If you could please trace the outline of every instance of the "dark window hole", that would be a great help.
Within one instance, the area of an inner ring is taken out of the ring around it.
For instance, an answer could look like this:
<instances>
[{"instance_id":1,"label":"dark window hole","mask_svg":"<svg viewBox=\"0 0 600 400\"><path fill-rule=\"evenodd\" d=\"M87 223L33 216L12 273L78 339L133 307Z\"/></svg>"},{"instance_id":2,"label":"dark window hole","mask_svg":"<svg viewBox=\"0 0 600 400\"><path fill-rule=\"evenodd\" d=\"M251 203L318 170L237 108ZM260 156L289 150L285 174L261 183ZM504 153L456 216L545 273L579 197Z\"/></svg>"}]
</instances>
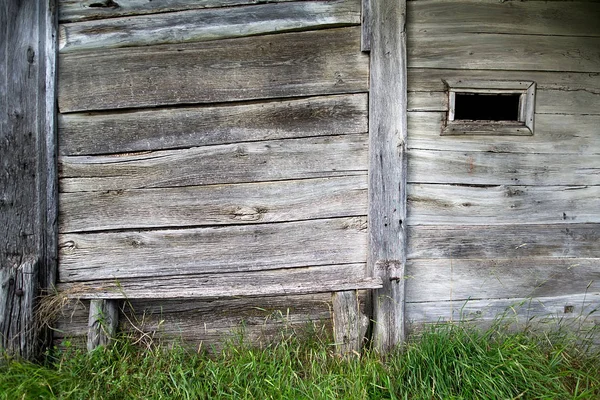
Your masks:
<instances>
[{"instance_id":1,"label":"dark window hole","mask_svg":"<svg viewBox=\"0 0 600 400\"><path fill-rule=\"evenodd\" d=\"M520 94L493 94L471 93L455 93L454 120L495 121L519 121Z\"/></svg>"}]
</instances>

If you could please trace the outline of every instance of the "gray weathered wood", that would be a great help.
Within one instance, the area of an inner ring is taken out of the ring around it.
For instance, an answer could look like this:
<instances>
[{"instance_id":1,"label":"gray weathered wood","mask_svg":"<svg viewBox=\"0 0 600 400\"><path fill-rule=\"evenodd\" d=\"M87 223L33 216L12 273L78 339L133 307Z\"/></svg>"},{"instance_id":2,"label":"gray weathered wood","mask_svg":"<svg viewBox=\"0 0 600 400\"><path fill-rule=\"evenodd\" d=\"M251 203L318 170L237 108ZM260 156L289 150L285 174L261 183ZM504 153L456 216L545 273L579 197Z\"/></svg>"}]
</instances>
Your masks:
<instances>
[{"instance_id":1,"label":"gray weathered wood","mask_svg":"<svg viewBox=\"0 0 600 400\"><path fill-rule=\"evenodd\" d=\"M354 263L361 263L366 260L367 224L365 217L355 217L268 224L169 230L118 232L86 234L60 234L60 262L59 273L61 282L78 282L99 279L118 279L154 276L159 281L159 277L208 273L241 272L285 268Z\"/></svg>"},{"instance_id":2,"label":"gray weathered wood","mask_svg":"<svg viewBox=\"0 0 600 400\"><path fill-rule=\"evenodd\" d=\"M432 0L428 1L408 1L408 12L410 16L407 27L409 36L419 32L442 32L446 34L467 33L496 33L557 36L561 35L570 36L600 36L600 4L592 2L571 1L567 3L558 1L554 2L531 1L521 2L508 1L504 2L472 0Z\"/></svg>"},{"instance_id":3,"label":"gray weathered wood","mask_svg":"<svg viewBox=\"0 0 600 400\"><path fill-rule=\"evenodd\" d=\"M55 94L54 75L56 22L55 1L25 2L10 0L0 3L0 24L2 31L0 38L0 143L0 223L2 230L0 237L0 348L12 355L32 359L39 355L40 344L49 344L49 331L36 325L33 315L38 295L54 283L56 254L56 193L54 112Z\"/></svg>"},{"instance_id":4,"label":"gray weathered wood","mask_svg":"<svg viewBox=\"0 0 600 400\"><path fill-rule=\"evenodd\" d=\"M371 20L371 0L362 0L361 15L361 25L362 29L361 40L361 51L365 52L369 52L371 49L371 37L372 33Z\"/></svg>"},{"instance_id":5,"label":"gray weathered wood","mask_svg":"<svg viewBox=\"0 0 600 400\"><path fill-rule=\"evenodd\" d=\"M408 181L412 183L442 183L476 185L535 185L542 186L553 185L557 186L562 185L578 186L589 185L600 185L600 168L597 155L578 155L576 162L571 154L535 154L513 153L491 153L464 151L441 151L419 150L414 149L409 151L409 161L410 167Z\"/></svg>"},{"instance_id":6,"label":"gray weathered wood","mask_svg":"<svg viewBox=\"0 0 600 400\"><path fill-rule=\"evenodd\" d=\"M600 186L514 186L502 185L490 187L419 184L413 184L408 187L408 225L481 225L504 224L543 224L600 223Z\"/></svg>"},{"instance_id":7,"label":"gray weathered wood","mask_svg":"<svg viewBox=\"0 0 600 400\"><path fill-rule=\"evenodd\" d=\"M59 129L60 151L62 155L102 154L141 151L265 140L356 133L367 133L367 94L352 94L346 95L324 96L269 102L211 107L188 107L149 109L129 112L103 113L73 113L59 116Z\"/></svg>"},{"instance_id":8,"label":"gray weathered wood","mask_svg":"<svg viewBox=\"0 0 600 400\"><path fill-rule=\"evenodd\" d=\"M115 337L118 325L118 316L119 310L118 305L118 301L102 299L100 300L93 300L90 302L88 323L87 346L87 351L91 351L100 346L105 346L109 344L111 340Z\"/></svg>"},{"instance_id":9,"label":"gray weathered wood","mask_svg":"<svg viewBox=\"0 0 600 400\"><path fill-rule=\"evenodd\" d=\"M189 298L211 300L235 297L244 297L253 296L262 297L305 294L363 289L372 289L381 287L381 281L377 278L365 277L364 263L356 264L333 265L325 266L270 270L238 273L220 273L196 275L152 277L112 280L104 279L73 283L59 284L58 288L75 298L108 299L142 298L151 299L164 299Z\"/></svg>"},{"instance_id":10,"label":"gray weathered wood","mask_svg":"<svg viewBox=\"0 0 600 400\"><path fill-rule=\"evenodd\" d=\"M131 17L113 18L102 20L61 24L59 48L63 52L176 43L195 42L282 32L318 29L356 25L360 24L360 0L340 0L325 2L319 0L273 4L262 4L244 7L205 9Z\"/></svg>"},{"instance_id":11,"label":"gray weathered wood","mask_svg":"<svg viewBox=\"0 0 600 400\"><path fill-rule=\"evenodd\" d=\"M536 114L536 132L533 136L517 137L488 136L484 138L475 136L440 136L441 128L446 114L427 112L408 112L408 123L410 134L408 142L409 149L419 149L440 150L461 152L467 149L471 152L509 153L561 154L572 158L581 155L587 156L600 154L600 144L596 129L600 124L600 116L594 115L556 115Z\"/></svg>"},{"instance_id":12,"label":"gray weathered wood","mask_svg":"<svg viewBox=\"0 0 600 400\"><path fill-rule=\"evenodd\" d=\"M59 230L63 233L118 229L177 227L215 225L250 224L367 215L367 175L318 179L309 179L260 183L160 189L127 190L121 191L63 193L61 197Z\"/></svg>"},{"instance_id":13,"label":"gray weathered wood","mask_svg":"<svg viewBox=\"0 0 600 400\"><path fill-rule=\"evenodd\" d=\"M310 178L355 175L363 175L367 168L367 134L268 141L200 147L185 149L138 153L112 156L64 156L60 158L61 172L61 181L60 188L62 192L119 190L124 189L168 187Z\"/></svg>"},{"instance_id":14,"label":"gray weathered wood","mask_svg":"<svg viewBox=\"0 0 600 400\"><path fill-rule=\"evenodd\" d=\"M358 294L356 290L340 291L334 292L332 296L333 320L333 326L334 338L337 352L341 354L359 354L365 339L364 335L367 326L369 322L367 317L361 313Z\"/></svg>"},{"instance_id":15,"label":"gray weathered wood","mask_svg":"<svg viewBox=\"0 0 600 400\"><path fill-rule=\"evenodd\" d=\"M60 22L64 22L110 18L122 16L164 13L178 11L197 9L248 5L264 3L264 0L155 0L151 1L145 0L122 0L118 1L102 0L59 0L60 6ZM308 1L306 0L269 0L269 3L281 3L291 1Z\"/></svg>"},{"instance_id":16,"label":"gray weathered wood","mask_svg":"<svg viewBox=\"0 0 600 400\"><path fill-rule=\"evenodd\" d=\"M410 227L409 232L409 240L408 259L420 258L466 259L473 258L482 259L536 257L579 258L600 258L600 224L540 225L528 225L516 225L464 226L426 226Z\"/></svg>"},{"instance_id":17,"label":"gray weathered wood","mask_svg":"<svg viewBox=\"0 0 600 400\"><path fill-rule=\"evenodd\" d=\"M190 103L205 103L330 94L365 92L368 88L368 56L360 52L360 27L343 28L222 40L217 41L140 47L61 54L59 76L59 107L61 112L141 107Z\"/></svg>"},{"instance_id":18,"label":"gray weathered wood","mask_svg":"<svg viewBox=\"0 0 600 400\"><path fill-rule=\"evenodd\" d=\"M408 36L408 66L422 68L477 69L508 70L559 71L588 72L600 72L600 37L586 37L552 36L460 33L450 35L445 32L419 32Z\"/></svg>"},{"instance_id":19,"label":"gray weathered wood","mask_svg":"<svg viewBox=\"0 0 600 400\"><path fill-rule=\"evenodd\" d=\"M369 173L369 238L368 273L383 279L383 288L373 292L374 341L376 348L385 353L404 340L404 291L403 270L406 258L406 233L405 229L406 211L406 182L407 168L406 145L407 133L406 100L407 85L406 78L406 42L405 23L406 1L380 0L371 3L371 18L372 26L369 110L369 134L370 138Z\"/></svg>"},{"instance_id":20,"label":"gray weathered wood","mask_svg":"<svg viewBox=\"0 0 600 400\"><path fill-rule=\"evenodd\" d=\"M561 296L600 292L600 259L576 258L495 258L491 259L416 259L408 262L406 270L406 294L407 302L430 302L490 299L497 298L520 298Z\"/></svg>"}]
</instances>

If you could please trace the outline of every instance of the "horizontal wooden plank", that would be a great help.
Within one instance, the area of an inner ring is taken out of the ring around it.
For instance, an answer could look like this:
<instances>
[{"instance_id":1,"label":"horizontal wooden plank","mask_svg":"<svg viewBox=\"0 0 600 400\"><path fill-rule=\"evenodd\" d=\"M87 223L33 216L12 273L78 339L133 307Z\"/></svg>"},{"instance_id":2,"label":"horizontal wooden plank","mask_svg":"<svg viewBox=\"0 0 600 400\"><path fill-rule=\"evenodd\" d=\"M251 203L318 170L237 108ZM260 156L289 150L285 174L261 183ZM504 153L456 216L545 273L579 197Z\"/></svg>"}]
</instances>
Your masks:
<instances>
[{"instance_id":1,"label":"horizontal wooden plank","mask_svg":"<svg viewBox=\"0 0 600 400\"><path fill-rule=\"evenodd\" d=\"M430 0L426 1L407 1L407 11L409 16L407 25L408 35L418 32L438 32L442 31L447 34L462 33L502 33L507 34L589 36L600 36L600 4L592 2L571 1L567 2L547 2L537 1L515 2L504 2L473 0Z\"/></svg>"},{"instance_id":2,"label":"horizontal wooden plank","mask_svg":"<svg viewBox=\"0 0 600 400\"><path fill-rule=\"evenodd\" d=\"M600 186L518 186L502 185L491 187L418 184L413 184L408 186L408 225L461 225L516 224L600 223Z\"/></svg>"},{"instance_id":3,"label":"horizontal wooden plank","mask_svg":"<svg viewBox=\"0 0 600 400\"><path fill-rule=\"evenodd\" d=\"M275 269L366 262L367 223L365 217L355 217L283 223L153 231L136 231L59 235L59 274L61 282L77 282L101 279L119 280L129 278L176 276L211 273L242 272Z\"/></svg>"},{"instance_id":4,"label":"horizontal wooden plank","mask_svg":"<svg viewBox=\"0 0 600 400\"><path fill-rule=\"evenodd\" d=\"M61 52L153 45L171 43L179 43L203 41L289 31L295 31L354 25L360 24L360 0L339 0L327 2L317 1L288 2L277 4L268 3L242 7L225 7L210 9L203 9L129 17L113 18L101 20L62 24L60 29L59 48Z\"/></svg>"},{"instance_id":5,"label":"horizontal wooden plank","mask_svg":"<svg viewBox=\"0 0 600 400\"><path fill-rule=\"evenodd\" d=\"M265 0L155 0L151 1L145 0L121 0L117 2L108 0L59 0L59 17L61 22L113 18L121 16L153 14L195 9L249 5L263 3ZM307 1L305 0L269 0L270 3L281 3L291 1Z\"/></svg>"},{"instance_id":6,"label":"horizontal wooden plank","mask_svg":"<svg viewBox=\"0 0 600 400\"><path fill-rule=\"evenodd\" d=\"M446 117L444 113L424 112L408 112L409 133L408 144L409 149L421 149L462 151L467 150L471 152L510 153L564 154L579 155L600 155L600 143L598 139L597 128L600 124L600 116L594 115L567 115L535 114L535 131L533 136L522 137L510 136L440 136L441 130Z\"/></svg>"},{"instance_id":7,"label":"horizontal wooden plank","mask_svg":"<svg viewBox=\"0 0 600 400\"><path fill-rule=\"evenodd\" d=\"M514 185L567 186L600 185L600 165L598 155L544 154L509 153L461 151L437 151L413 149L409 151L409 158L408 183L434 183L480 185Z\"/></svg>"},{"instance_id":8,"label":"horizontal wooden plank","mask_svg":"<svg viewBox=\"0 0 600 400\"><path fill-rule=\"evenodd\" d=\"M600 259L544 258L516 258L509 259L462 260L448 259L419 259L409 261L406 271L407 302L430 302L517 298L548 297L600 292Z\"/></svg>"},{"instance_id":9,"label":"horizontal wooden plank","mask_svg":"<svg viewBox=\"0 0 600 400\"><path fill-rule=\"evenodd\" d=\"M351 94L345 95L325 96L247 104L216 106L164 108L125 112L78 113L59 115L59 147L61 155L103 154L142 151L276 139L304 137L367 132L367 94Z\"/></svg>"},{"instance_id":10,"label":"horizontal wooden plank","mask_svg":"<svg viewBox=\"0 0 600 400\"><path fill-rule=\"evenodd\" d=\"M408 67L418 68L478 69L501 70L564 71L581 72L600 72L600 37L539 36L535 35L510 35L504 34L470 33L449 34L445 32L419 32L408 36Z\"/></svg>"},{"instance_id":11,"label":"horizontal wooden plank","mask_svg":"<svg viewBox=\"0 0 600 400\"><path fill-rule=\"evenodd\" d=\"M343 28L252 37L173 45L163 45L68 53L60 55L59 84L59 108L61 112L130 108L177 104L206 103L317 95L364 92L368 91L368 56L360 52L360 27Z\"/></svg>"},{"instance_id":12,"label":"horizontal wooden plank","mask_svg":"<svg viewBox=\"0 0 600 400\"><path fill-rule=\"evenodd\" d=\"M65 193L61 196L59 232L81 232L118 229L153 228L263 223L367 215L367 174L360 176L244 184L118 191Z\"/></svg>"},{"instance_id":13,"label":"horizontal wooden plank","mask_svg":"<svg viewBox=\"0 0 600 400\"><path fill-rule=\"evenodd\" d=\"M284 269L239 273L224 273L154 278L121 279L117 281L103 280L60 284L57 289L75 298L106 299L144 298L151 299L194 298L208 300L236 297L296 295L362 289L373 289L382 287L380 278L365 277L366 265L362 264L353 264Z\"/></svg>"},{"instance_id":14,"label":"horizontal wooden plank","mask_svg":"<svg viewBox=\"0 0 600 400\"><path fill-rule=\"evenodd\" d=\"M367 169L367 159L368 147L366 134L280 140L200 147L186 149L138 153L110 156L60 156L60 188L62 192L119 190L126 189L189 186L229 183L237 183L339 176L363 175Z\"/></svg>"},{"instance_id":15,"label":"horizontal wooden plank","mask_svg":"<svg viewBox=\"0 0 600 400\"><path fill-rule=\"evenodd\" d=\"M470 321L477 324L497 320L502 316L504 324L525 324L532 325L539 324L557 328L560 324L564 329L570 326L570 321L575 322L575 327L583 325L587 317L599 322L597 310L600 306L600 293L588 293L584 294L551 297L533 298L518 298L457 301L427 302L419 303L406 303L406 309L407 319L414 324L427 323Z\"/></svg>"},{"instance_id":16,"label":"horizontal wooden plank","mask_svg":"<svg viewBox=\"0 0 600 400\"><path fill-rule=\"evenodd\" d=\"M573 258L600 258L600 224L536 225L493 225L483 226L475 225L453 226L426 226L410 227L409 232L409 243L408 258L463 259L475 258L480 259L538 257Z\"/></svg>"}]
</instances>

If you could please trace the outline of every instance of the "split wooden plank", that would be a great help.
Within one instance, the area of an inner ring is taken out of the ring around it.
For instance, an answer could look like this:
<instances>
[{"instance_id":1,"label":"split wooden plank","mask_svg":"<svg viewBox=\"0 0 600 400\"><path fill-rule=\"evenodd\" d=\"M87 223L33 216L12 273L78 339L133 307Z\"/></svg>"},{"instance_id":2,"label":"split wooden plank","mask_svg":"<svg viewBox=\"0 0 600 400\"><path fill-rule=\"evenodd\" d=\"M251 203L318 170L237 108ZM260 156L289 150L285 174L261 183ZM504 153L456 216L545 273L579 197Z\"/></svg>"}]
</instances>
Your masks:
<instances>
[{"instance_id":1,"label":"split wooden plank","mask_svg":"<svg viewBox=\"0 0 600 400\"><path fill-rule=\"evenodd\" d=\"M290 31L297 31L356 25L360 25L360 0L337 0L328 2L318 1L309 1L260 4L244 7L225 7L210 9L202 9L128 17L113 18L101 20L61 24L59 48L62 52L154 45L160 44L204 41Z\"/></svg>"},{"instance_id":2,"label":"split wooden plank","mask_svg":"<svg viewBox=\"0 0 600 400\"><path fill-rule=\"evenodd\" d=\"M324 96L249 104L215 106L148 109L137 111L109 113L74 113L59 116L59 130L60 154L65 155L103 154L154 150L241 142L367 132L367 94L351 94L347 95Z\"/></svg>"},{"instance_id":3,"label":"split wooden plank","mask_svg":"<svg viewBox=\"0 0 600 400\"><path fill-rule=\"evenodd\" d=\"M493 225L485 226L475 225L453 226L426 226L410 227L409 232L409 240L408 258L413 259L419 258L466 259L474 258L480 259L539 257L572 258L600 258L600 224L540 225L533 225L515 224L513 225Z\"/></svg>"},{"instance_id":4,"label":"split wooden plank","mask_svg":"<svg viewBox=\"0 0 600 400\"><path fill-rule=\"evenodd\" d=\"M333 330L335 343L337 352L343 355L348 355L352 354L359 355L365 340L365 335L369 322L368 318L360 310L359 298L357 289L348 291L335 291L332 296L333 320Z\"/></svg>"},{"instance_id":5,"label":"split wooden plank","mask_svg":"<svg viewBox=\"0 0 600 400\"><path fill-rule=\"evenodd\" d=\"M283 268L356 263L362 263L366 261L367 223L365 217L355 217L268 224L146 231L133 231L85 234L60 234L60 282L77 282L102 279L116 279L152 277L159 281L160 277L210 273L243 272Z\"/></svg>"},{"instance_id":6,"label":"split wooden plank","mask_svg":"<svg viewBox=\"0 0 600 400\"><path fill-rule=\"evenodd\" d=\"M360 27L343 28L232 39L206 42L151 46L69 53L60 55L59 88L59 107L61 112L129 108L152 107L163 105L222 102L287 97L364 92L368 91L368 56L360 52Z\"/></svg>"},{"instance_id":7,"label":"split wooden plank","mask_svg":"<svg viewBox=\"0 0 600 400\"><path fill-rule=\"evenodd\" d=\"M144 0L59 0L59 17L61 22L65 22L111 18L126 16L165 13L186 10L250 5L263 3L265 0L156 0L152 1ZM270 3L281 3L291 1L308 1L306 0L269 0Z\"/></svg>"},{"instance_id":8,"label":"split wooden plank","mask_svg":"<svg viewBox=\"0 0 600 400\"><path fill-rule=\"evenodd\" d=\"M68 156L60 158L61 174L60 188L62 192L120 190L129 189L188 186L326 177L358 175L364 175L366 170L368 148L366 135L343 135L338 136L256 142L200 147L178 150L172 150L127 154L119 156Z\"/></svg>"},{"instance_id":9,"label":"split wooden plank","mask_svg":"<svg viewBox=\"0 0 600 400\"><path fill-rule=\"evenodd\" d=\"M489 136L484 137L476 136L439 136L446 117L444 113L418 112L408 112L409 137L408 144L409 149L422 149L452 151L460 152L467 149L471 152L507 153L566 154L587 156L600 154L600 141L598 141L597 128L600 124L600 116L592 115L552 115L536 114L534 135L525 137Z\"/></svg>"},{"instance_id":10,"label":"split wooden plank","mask_svg":"<svg viewBox=\"0 0 600 400\"><path fill-rule=\"evenodd\" d=\"M371 56L369 104L369 134L370 138L369 167L369 253L367 265L369 275L382 278L383 288L373 292L372 302L374 326L373 337L377 349L386 353L404 341L404 282L402 278L406 255L406 193L407 159L406 151L407 129L406 103L407 99L406 44L405 20L406 16L406 0L378 0L371 3Z\"/></svg>"},{"instance_id":11,"label":"split wooden plank","mask_svg":"<svg viewBox=\"0 0 600 400\"><path fill-rule=\"evenodd\" d=\"M409 183L434 183L476 185L502 185L573 186L600 185L600 166L597 155L579 155L575 164L571 154L536 154L514 153L490 153L466 151L437 151L413 149L409 151L409 163L410 167L408 179Z\"/></svg>"},{"instance_id":12,"label":"split wooden plank","mask_svg":"<svg viewBox=\"0 0 600 400\"><path fill-rule=\"evenodd\" d=\"M124 299L129 298L144 299L166 299L189 298L208 300L247 296L264 297L342 291L352 291L358 289L372 289L381 287L381 281L375 278L365 277L365 263L354 264L321 266L301 268L292 268L240 273L220 273L196 275L152 277L113 280L103 279L81 282L60 284L58 289L67 293L72 292L72 296L79 299Z\"/></svg>"},{"instance_id":13,"label":"split wooden plank","mask_svg":"<svg viewBox=\"0 0 600 400\"><path fill-rule=\"evenodd\" d=\"M126 190L122 191L65 193L61 196L59 229L61 233L122 229L138 229L216 225L251 224L367 215L367 173L363 175L343 177L229 185L217 185L160 189Z\"/></svg>"},{"instance_id":14,"label":"split wooden plank","mask_svg":"<svg viewBox=\"0 0 600 400\"><path fill-rule=\"evenodd\" d=\"M408 187L408 225L487 225L510 224L543 224L600 223L600 186L519 186L501 185L492 187L415 184Z\"/></svg>"},{"instance_id":15,"label":"split wooden plank","mask_svg":"<svg viewBox=\"0 0 600 400\"><path fill-rule=\"evenodd\" d=\"M539 1L517 2L498 2L474 0L454 0L450 2L445 0L431 0L427 1L408 1L408 12L410 16L407 28L409 36L421 32L443 32L450 35L458 33L492 33L561 36L600 36L600 4L594 2L574 1L567 4L563 2L543 2Z\"/></svg>"},{"instance_id":16,"label":"split wooden plank","mask_svg":"<svg viewBox=\"0 0 600 400\"><path fill-rule=\"evenodd\" d=\"M424 68L473 69L508 70L559 71L586 72L600 72L600 37L584 37L552 36L461 33L450 35L445 32L419 32L408 36L408 67Z\"/></svg>"},{"instance_id":17,"label":"split wooden plank","mask_svg":"<svg viewBox=\"0 0 600 400\"><path fill-rule=\"evenodd\" d=\"M87 350L90 352L100 346L107 346L115 336L117 331L119 310L118 301L102 299L100 300L92 300L90 304L88 324L87 343Z\"/></svg>"},{"instance_id":18,"label":"split wooden plank","mask_svg":"<svg viewBox=\"0 0 600 400\"><path fill-rule=\"evenodd\" d=\"M600 303L600 293L583 293L576 295L535 298L520 298L448 301L416 303L407 303L406 306L408 319L415 324L429 323L469 321L476 323L482 323L497 320L503 316L503 322L507 324L513 323L544 324L556 327L560 325L565 327L569 319L575 319L574 323L581 324L588 318L598 321L598 317L593 312L598 310Z\"/></svg>"},{"instance_id":19,"label":"split wooden plank","mask_svg":"<svg viewBox=\"0 0 600 400\"><path fill-rule=\"evenodd\" d=\"M406 280L407 302L429 302L478 300L500 298L527 298L572 295L600 292L600 259L578 258L507 258L502 259L416 259L408 262L406 270Z\"/></svg>"}]
</instances>

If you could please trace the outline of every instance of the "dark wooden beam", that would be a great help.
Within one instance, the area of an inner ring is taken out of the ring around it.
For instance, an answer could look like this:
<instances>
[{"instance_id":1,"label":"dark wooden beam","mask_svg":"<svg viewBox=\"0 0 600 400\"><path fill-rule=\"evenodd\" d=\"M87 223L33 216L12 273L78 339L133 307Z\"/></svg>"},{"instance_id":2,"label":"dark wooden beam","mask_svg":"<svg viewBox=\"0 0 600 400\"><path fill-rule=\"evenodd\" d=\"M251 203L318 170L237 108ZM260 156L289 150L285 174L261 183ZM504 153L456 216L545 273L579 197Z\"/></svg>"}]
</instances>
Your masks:
<instances>
[{"instance_id":1,"label":"dark wooden beam","mask_svg":"<svg viewBox=\"0 0 600 400\"><path fill-rule=\"evenodd\" d=\"M49 339L49 334L37 325L34 310L42 289L50 288L55 283L56 259L56 217L55 104L56 0L34 1L4 0L0 6L0 69L2 73L0 79L0 224L3 233L0 237L0 347L10 354L30 359L37 357L42 344Z\"/></svg>"},{"instance_id":2,"label":"dark wooden beam","mask_svg":"<svg viewBox=\"0 0 600 400\"><path fill-rule=\"evenodd\" d=\"M406 150L407 132L406 34L405 29L406 0L379 0L371 2L371 29L369 117L370 152L369 171L369 240L368 273L383 280L383 288L374 291L372 300L374 325L373 337L376 348L385 353L404 340L404 271L406 260L406 192L407 158Z\"/></svg>"}]
</instances>

